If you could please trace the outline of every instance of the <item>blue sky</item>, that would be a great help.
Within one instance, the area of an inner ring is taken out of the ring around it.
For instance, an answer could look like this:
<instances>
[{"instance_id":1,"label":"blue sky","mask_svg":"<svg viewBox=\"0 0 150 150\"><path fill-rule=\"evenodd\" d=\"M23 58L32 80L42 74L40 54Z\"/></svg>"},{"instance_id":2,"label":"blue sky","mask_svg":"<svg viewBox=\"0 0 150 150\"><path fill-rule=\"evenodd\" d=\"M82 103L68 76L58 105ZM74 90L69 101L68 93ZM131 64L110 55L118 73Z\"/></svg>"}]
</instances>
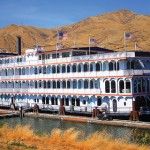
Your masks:
<instances>
[{"instance_id":1,"label":"blue sky","mask_svg":"<svg viewBox=\"0 0 150 150\"><path fill-rule=\"evenodd\" d=\"M136 13L150 15L150 0L0 0L0 28L12 24L19 24L30 26L35 26L45 28L51 28L65 25L72 24L87 18L93 16L99 15L104 13L116 11L122 9L128 9Z\"/></svg>"}]
</instances>

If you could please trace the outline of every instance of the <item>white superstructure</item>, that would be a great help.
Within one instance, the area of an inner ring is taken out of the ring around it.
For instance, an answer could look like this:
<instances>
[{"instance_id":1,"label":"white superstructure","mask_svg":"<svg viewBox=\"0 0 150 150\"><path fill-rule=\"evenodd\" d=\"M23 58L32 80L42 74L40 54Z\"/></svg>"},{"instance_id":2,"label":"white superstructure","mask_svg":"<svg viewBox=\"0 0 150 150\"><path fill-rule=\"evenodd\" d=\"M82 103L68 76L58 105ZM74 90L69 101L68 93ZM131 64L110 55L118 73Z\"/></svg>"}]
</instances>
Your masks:
<instances>
[{"instance_id":1,"label":"white superstructure","mask_svg":"<svg viewBox=\"0 0 150 150\"><path fill-rule=\"evenodd\" d=\"M0 55L0 105L9 105L13 97L13 99L16 105L21 106L27 105L32 107L35 102L39 104L40 108L59 109L60 103L62 100L66 111L70 111L72 105L74 106L74 110L83 112L92 112L94 107L102 108L103 107L107 108L107 111L113 114L120 115L129 115L133 108L133 101L137 112L142 106L145 113L150 114L150 52L142 52L136 51L130 52L126 51L120 52L116 52L101 48L95 47L90 47L90 56L88 47L86 48L74 48L57 50L45 51L41 48L29 49L23 55L11 56Z\"/></svg>"}]
</instances>

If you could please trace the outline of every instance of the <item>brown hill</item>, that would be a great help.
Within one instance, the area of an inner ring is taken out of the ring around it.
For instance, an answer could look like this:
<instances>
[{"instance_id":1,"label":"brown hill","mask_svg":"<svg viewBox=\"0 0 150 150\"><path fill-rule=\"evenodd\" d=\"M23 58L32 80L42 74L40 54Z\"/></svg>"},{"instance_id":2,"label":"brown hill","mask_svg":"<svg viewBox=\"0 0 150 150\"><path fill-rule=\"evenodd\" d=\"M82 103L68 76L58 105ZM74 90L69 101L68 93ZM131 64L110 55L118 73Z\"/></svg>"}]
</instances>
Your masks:
<instances>
[{"instance_id":1,"label":"brown hill","mask_svg":"<svg viewBox=\"0 0 150 150\"><path fill-rule=\"evenodd\" d=\"M55 49L55 45L57 41L57 31L64 31L68 33L68 39L64 41L58 41L64 43L65 47L82 46L88 46L88 42L89 36L99 41L98 46L116 50L120 51L124 49L124 31L127 33L133 33L135 37L129 40L126 40L127 48L129 50L134 50L134 45L136 41L139 47L138 50L149 50L150 46L150 16L136 14L128 10L120 10L115 12L109 13L88 18L84 20L71 25L56 28L48 29L33 27L29 26L13 25L8 26L4 28L0 29L0 47L10 52L15 52L17 48L17 43L16 36L19 35L22 37L22 45L23 49L30 47L35 45L35 36L38 40L38 44L44 46L46 50L49 49Z\"/></svg>"}]
</instances>

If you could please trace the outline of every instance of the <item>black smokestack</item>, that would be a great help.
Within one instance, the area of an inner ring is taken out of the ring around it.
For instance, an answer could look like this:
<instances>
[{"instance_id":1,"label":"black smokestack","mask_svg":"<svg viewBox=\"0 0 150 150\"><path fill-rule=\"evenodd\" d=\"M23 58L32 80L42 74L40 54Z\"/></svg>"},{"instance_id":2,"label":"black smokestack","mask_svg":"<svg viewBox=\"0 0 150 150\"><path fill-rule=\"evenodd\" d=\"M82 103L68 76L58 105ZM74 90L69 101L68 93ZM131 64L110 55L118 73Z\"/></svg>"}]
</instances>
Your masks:
<instances>
[{"instance_id":1,"label":"black smokestack","mask_svg":"<svg viewBox=\"0 0 150 150\"><path fill-rule=\"evenodd\" d=\"M17 36L18 44L18 55L21 55L21 37L19 36Z\"/></svg>"}]
</instances>

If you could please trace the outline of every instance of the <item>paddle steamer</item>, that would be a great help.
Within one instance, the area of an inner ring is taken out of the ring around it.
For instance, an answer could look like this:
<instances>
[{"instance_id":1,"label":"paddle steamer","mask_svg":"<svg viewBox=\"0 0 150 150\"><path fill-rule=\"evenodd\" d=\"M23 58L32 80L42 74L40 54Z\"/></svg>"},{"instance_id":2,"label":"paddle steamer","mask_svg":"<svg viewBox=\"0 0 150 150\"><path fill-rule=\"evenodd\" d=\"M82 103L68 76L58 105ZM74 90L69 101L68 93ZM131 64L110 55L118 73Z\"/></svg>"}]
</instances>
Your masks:
<instances>
[{"instance_id":1,"label":"paddle steamer","mask_svg":"<svg viewBox=\"0 0 150 150\"><path fill-rule=\"evenodd\" d=\"M114 115L129 115L132 110L140 112L142 108L142 114L150 115L150 52L138 51L126 51L118 52L98 47L91 47L89 52L89 47L67 48L56 50L45 51L40 46L33 49L27 49L24 54L21 54L21 38L18 36L18 54L8 53L0 53L0 105L10 105L12 100L18 106L25 106L27 105L31 107L36 103L39 105L40 109L58 110L61 103L61 101L67 112L72 110L77 112L86 113L84 112L92 113L93 108L103 109L104 107L110 113Z\"/></svg>"}]
</instances>

